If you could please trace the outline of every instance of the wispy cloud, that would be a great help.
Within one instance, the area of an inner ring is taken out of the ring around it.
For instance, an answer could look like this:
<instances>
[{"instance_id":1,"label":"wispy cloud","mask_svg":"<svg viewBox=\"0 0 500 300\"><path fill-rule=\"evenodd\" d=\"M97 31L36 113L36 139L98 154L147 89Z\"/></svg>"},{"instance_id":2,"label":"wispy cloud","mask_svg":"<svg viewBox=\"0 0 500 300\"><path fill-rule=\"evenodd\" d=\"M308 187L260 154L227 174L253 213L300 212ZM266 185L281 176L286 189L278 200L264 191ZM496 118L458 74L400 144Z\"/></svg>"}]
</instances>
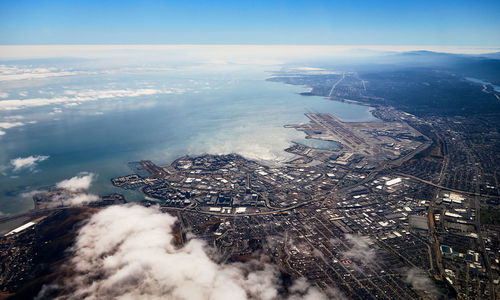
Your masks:
<instances>
[{"instance_id":1,"label":"wispy cloud","mask_svg":"<svg viewBox=\"0 0 500 300\"><path fill-rule=\"evenodd\" d=\"M365 236L349 234L345 235L346 240L350 247L348 250L342 253L344 256L363 265L367 265L373 262L375 258L375 250L369 247L373 243L369 237Z\"/></svg>"},{"instance_id":2,"label":"wispy cloud","mask_svg":"<svg viewBox=\"0 0 500 300\"><path fill-rule=\"evenodd\" d=\"M50 157L49 156L41 155L34 155L36 156L30 155L32 156L24 157L19 157L11 160L10 162L13 167L13 171L17 172L21 170L26 169L34 170L38 163L39 163L46 160Z\"/></svg>"},{"instance_id":3,"label":"wispy cloud","mask_svg":"<svg viewBox=\"0 0 500 300\"><path fill-rule=\"evenodd\" d=\"M69 197L63 201L65 205L78 206L86 204L100 200L99 196L93 194L85 193L78 193Z\"/></svg>"},{"instance_id":4,"label":"wispy cloud","mask_svg":"<svg viewBox=\"0 0 500 300\"><path fill-rule=\"evenodd\" d=\"M45 190L34 190L30 192L23 193L19 196L27 198L31 198L36 195L43 194L45 195L45 201L40 204L46 207L73 206L78 206L100 200L99 196L89 193L88 190L96 177L95 174L87 172L83 172L71 178L56 183L57 190L53 190L49 191Z\"/></svg>"},{"instance_id":5,"label":"wispy cloud","mask_svg":"<svg viewBox=\"0 0 500 300\"><path fill-rule=\"evenodd\" d=\"M313 287L307 282L305 278L298 278L289 289L291 295L287 300L307 300L326 299L335 300L348 299L341 291L336 288L332 287L329 288L323 292L321 292L317 289Z\"/></svg>"},{"instance_id":6,"label":"wispy cloud","mask_svg":"<svg viewBox=\"0 0 500 300\"><path fill-rule=\"evenodd\" d=\"M0 128L5 129L13 128L14 127L22 126L25 125L21 122L0 122Z\"/></svg>"},{"instance_id":7,"label":"wispy cloud","mask_svg":"<svg viewBox=\"0 0 500 300\"><path fill-rule=\"evenodd\" d=\"M0 122L0 136L5 135L6 133L6 131L1 129L9 129L15 127L21 126L25 125L21 122Z\"/></svg>"},{"instance_id":8,"label":"wispy cloud","mask_svg":"<svg viewBox=\"0 0 500 300\"><path fill-rule=\"evenodd\" d=\"M263 161L274 164L279 164L290 160L294 156L282 150L292 145L289 141L301 137L300 133L283 128L270 126L259 124L249 124L245 126L239 126L229 127L207 137L202 133L190 146L189 153L195 155L205 153L221 154L238 153L249 159ZM262 135L263 130L269 134Z\"/></svg>"},{"instance_id":9,"label":"wispy cloud","mask_svg":"<svg viewBox=\"0 0 500 300\"><path fill-rule=\"evenodd\" d=\"M160 94L178 94L184 91L177 89L123 89L121 90L98 90L76 91L66 91L64 96L60 96L51 98L41 98L19 99L12 99L0 101L0 110L16 110L24 108L35 107L57 104L74 105L82 102L116 98L133 97Z\"/></svg>"},{"instance_id":10,"label":"wispy cloud","mask_svg":"<svg viewBox=\"0 0 500 300\"><path fill-rule=\"evenodd\" d=\"M45 193L48 191L44 190L33 190L28 192L22 193L20 195L21 197L26 198L31 198L36 195L39 194Z\"/></svg>"},{"instance_id":11,"label":"wispy cloud","mask_svg":"<svg viewBox=\"0 0 500 300\"><path fill-rule=\"evenodd\" d=\"M418 268L410 268L405 274L405 281L411 285L413 289L420 291L424 291L433 295L440 295L440 294L436 286L432 282L427 274L422 270Z\"/></svg>"},{"instance_id":12,"label":"wispy cloud","mask_svg":"<svg viewBox=\"0 0 500 300\"><path fill-rule=\"evenodd\" d=\"M81 73L81 72L74 71L60 70L56 68L28 68L13 66L0 65L0 82L5 81L23 80L38 79L46 78L51 77L55 77L75 75Z\"/></svg>"}]
</instances>

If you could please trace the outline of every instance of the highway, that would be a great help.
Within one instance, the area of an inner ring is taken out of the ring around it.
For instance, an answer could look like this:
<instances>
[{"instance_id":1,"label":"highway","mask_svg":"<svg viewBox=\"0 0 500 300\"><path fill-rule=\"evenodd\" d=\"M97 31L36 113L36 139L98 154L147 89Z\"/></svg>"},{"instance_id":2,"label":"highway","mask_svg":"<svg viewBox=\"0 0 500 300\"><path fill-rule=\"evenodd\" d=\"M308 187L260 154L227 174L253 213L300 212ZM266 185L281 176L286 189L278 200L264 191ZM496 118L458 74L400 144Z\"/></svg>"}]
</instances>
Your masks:
<instances>
[{"instance_id":1,"label":"highway","mask_svg":"<svg viewBox=\"0 0 500 300\"><path fill-rule=\"evenodd\" d=\"M313 202L315 200L308 200L288 207L276 209L269 211L260 212L246 213L225 213L205 211L201 210L193 209L186 207L187 208L182 208L166 206L160 206L162 209L162 211L174 210L175 211L186 211L203 214L216 216L227 217L229 216L236 217L252 216L267 215L288 211L305 206Z\"/></svg>"},{"instance_id":2,"label":"highway","mask_svg":"<svg viewBox=\"0 0 500 300\"><path fill-rule=\"evenodd\" d=\"M328 97L331 97L332 94L337 85L345 78L345 73L342 73L342 78L340 78L337 82L336 81L333 85L328 95Z\"/></svg>"},{"instance_id":3,"label":"highway","mask_svg":"<svg viewBox=\"0 0 500 300\"><path fill-rule=\"evenodd\" d=\"M407 177L414 180L445 190L446 190L458 193L481 197L490 198L498 198L498 196L493 195L481 194L476 192L472 192L460 190L443 186L439 184L434 183L430 181L426 180L420 178L409 174L397 172L396 174L403 177Z\"/></svg>"}]
</instances>

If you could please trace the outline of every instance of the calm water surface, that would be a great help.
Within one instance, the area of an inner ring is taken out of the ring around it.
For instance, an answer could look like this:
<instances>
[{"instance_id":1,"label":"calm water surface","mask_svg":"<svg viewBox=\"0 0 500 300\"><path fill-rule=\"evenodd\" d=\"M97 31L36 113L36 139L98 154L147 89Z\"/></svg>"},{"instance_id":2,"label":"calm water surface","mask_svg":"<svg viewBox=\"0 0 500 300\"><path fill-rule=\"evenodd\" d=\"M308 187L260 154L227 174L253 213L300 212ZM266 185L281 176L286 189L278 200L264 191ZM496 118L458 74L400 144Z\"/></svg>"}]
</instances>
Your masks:
<instances>
[{"instance_id":1,"label":"calm water surface","mask_svg":"<svg viewBox=\"0 0 500 300\"><path fill-rule=\"evenodd\" d=\"M305 97L297 94L306 88L265 81L275 67L253 67L232 66L218 67L202 66L157 70L130 69L112 72L7 82L0 82L0 91L10 94L7 99L47 98L63 96L70 91L94 91L128 89L172 89L174 93L132 97L124 97L82 102L77 105L59 104L0 112L0 122L20 120L25 125L5 130L6 134L0 136L0 209L1 213L18 213L32 208L32 199L21 194L55 184L59 181L72 177L83 171L95 173L98 177L89 191L100 194L125 191L112 187L110 178L131 173L127 165L129 161L149 159L160 165L167 164L178 157L187 154L193 155L205 153L221 154L235 152L248 158L278 163L291 158L284 150L292 141L324 147L336 146L332 144L325 145L305 140L303 134L293 129L286 129L282 125L308 122L305 112L328 112L343 120L350 121L374 120L366 107L330 101L320 97ZM12 159L31 155L46 155L50 158L40 163L34 168L14 171L10 165ZM130 200L140 200L140 195L130 192L125 195Z\"/></svg>"}]
</instances>

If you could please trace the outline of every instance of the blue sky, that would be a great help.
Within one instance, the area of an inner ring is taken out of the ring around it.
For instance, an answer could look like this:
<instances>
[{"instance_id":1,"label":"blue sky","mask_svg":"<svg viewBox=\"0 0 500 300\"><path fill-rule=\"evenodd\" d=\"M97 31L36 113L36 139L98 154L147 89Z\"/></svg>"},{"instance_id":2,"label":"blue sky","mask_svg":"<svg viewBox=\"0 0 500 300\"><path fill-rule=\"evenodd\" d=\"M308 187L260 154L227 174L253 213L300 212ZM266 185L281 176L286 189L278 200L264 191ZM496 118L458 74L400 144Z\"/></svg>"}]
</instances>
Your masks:
<instances>
[{"instance_id":1,"label":"blue sky","mask_svg":"<svg viewBox=\"0 0 500 300\"><path fill-rule=\"evenodd\" d=\"M115 0L83 1L45 1L1 0L0 5L0 44L297 44L338 45L438 45L500 47L500 1L451 1L447 0L433 1L423 0L417 1L391 0L369 1L270 1L216 1L139 1Z\"/></svg>"}]
</instances>

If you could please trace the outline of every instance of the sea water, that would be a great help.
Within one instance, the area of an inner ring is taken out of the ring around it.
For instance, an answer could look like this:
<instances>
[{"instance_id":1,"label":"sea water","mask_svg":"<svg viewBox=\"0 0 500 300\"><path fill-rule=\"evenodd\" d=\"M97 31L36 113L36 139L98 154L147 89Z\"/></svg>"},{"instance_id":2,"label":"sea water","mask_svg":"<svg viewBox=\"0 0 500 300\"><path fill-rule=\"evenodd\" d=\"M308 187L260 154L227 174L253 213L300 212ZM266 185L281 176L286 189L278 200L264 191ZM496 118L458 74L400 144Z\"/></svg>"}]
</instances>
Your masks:
<instances>
[{"instance_id":1,"label":"sea water","mask_svg":"<svg viewBox=\"0 0 500 300\"><path fill-rule=\"evenodd\" d=\"M63 60L65 69L84 70L70 75L39 78L0 81L0 90L5 97L0 102L13 99L49 99L69 97L79 92L99 93L111 90L163 89L169 93L126 97L104 98L92 101L68 102L0 111L0 122L21 123L23 125L5 129L0 139L0 213L11 214L25 211L33 208L32 199L26 193L42 189L83 172L95 173L96 177L89 192L100 194L123 192L129 201L141 200L141 195L113 187L110 178L132 173L126 164L131 161L150 160L160 165L166 165L182 155L238 153L248 158L273 163L283 162L291 158L284 150L294 142L310 144L315 142L306 141L304 134L283 125L309 122L303 113L310 112L330 113L345 121L360 121L373 120L368 107L332 101L321 97L305 97L298 94L307 88L265 80L283 65L227 65L201 64L158 68L121 65L110 69L85 67L86 61L74 61ZM4 61L0 63L9 67L22 65L22 68L48 68L57 63L57 58L49 61ZM14 170L11 159L38 155L50 157L30 167Z\"/></svg>"}]
</instances>

